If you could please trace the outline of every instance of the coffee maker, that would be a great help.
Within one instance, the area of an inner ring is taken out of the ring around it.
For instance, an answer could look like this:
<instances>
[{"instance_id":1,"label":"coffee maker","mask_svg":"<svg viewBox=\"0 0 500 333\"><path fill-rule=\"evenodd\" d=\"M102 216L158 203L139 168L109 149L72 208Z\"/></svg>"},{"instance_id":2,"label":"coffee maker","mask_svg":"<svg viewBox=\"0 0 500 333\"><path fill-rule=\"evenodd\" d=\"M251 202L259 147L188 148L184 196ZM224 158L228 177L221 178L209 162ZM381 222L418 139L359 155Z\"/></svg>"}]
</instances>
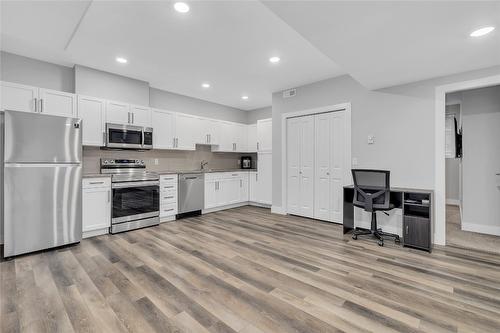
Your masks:
<instances>
[{"instance_id":1,"label":"coffee maker","mask_svg":"<svg viewBox=\"0 0 500 333\"><path fill-rule=\"evenodd\" d=\"M241 159L241 168L244 169L251 169L252 167L252 160L251 156L242 156Z\"/></svg>"}]
</instances>

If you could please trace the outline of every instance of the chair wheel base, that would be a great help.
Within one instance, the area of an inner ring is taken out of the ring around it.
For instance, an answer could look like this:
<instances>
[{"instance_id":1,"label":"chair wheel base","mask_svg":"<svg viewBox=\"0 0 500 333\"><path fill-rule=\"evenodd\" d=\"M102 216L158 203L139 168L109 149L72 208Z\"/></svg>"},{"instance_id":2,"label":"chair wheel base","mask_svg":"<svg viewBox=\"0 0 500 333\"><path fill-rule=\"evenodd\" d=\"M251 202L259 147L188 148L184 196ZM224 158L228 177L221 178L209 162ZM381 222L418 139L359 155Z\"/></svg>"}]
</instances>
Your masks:
<instances>
[{"instance_id":1,"label":"chair wheel base","mask_svg":"<svg viewBox=\"0 0 500 333\"><path fill-rule=\"evenodd\" d=\"M380 240L376 243L378 243L378 245L382 247L383 245L384 247L384 242Z\"/></svg>"},{"instance_id":2,"label":"chair wheel base","mask_svg":"<svg viewBox=\"0 0 500 333\"><path fill-rule=\"evenodd\" d=\"M357 240L358 236L357 238L357 235L352 235L352 239L355 240Z\"/></svg>"}]
</instances>

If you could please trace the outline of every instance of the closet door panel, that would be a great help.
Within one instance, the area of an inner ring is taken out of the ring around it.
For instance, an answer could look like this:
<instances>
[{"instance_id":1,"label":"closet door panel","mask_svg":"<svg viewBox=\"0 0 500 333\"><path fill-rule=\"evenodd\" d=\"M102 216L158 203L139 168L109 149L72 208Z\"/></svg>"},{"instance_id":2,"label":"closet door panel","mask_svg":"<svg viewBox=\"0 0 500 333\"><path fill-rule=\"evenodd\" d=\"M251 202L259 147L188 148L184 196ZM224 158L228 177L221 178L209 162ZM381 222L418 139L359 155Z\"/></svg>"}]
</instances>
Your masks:
<instances>
[{"instance_id":1,"label":"closet door panel","mask_svg":"<svg viewBox=\"0 0 500 333\"><path fill-rule=\"evenodd\" d=\"M331 117L329 113L315 115L315 162L314 203L314 218L322 220L330 220L331 216L330 201L330 175L331 147L332 141L330 137L331 133Z\"/></svg>"},{"instance_id":2,"label":"closet door panel","mask_svg":"<svg viewBox=\"0 0 500 333\"><path fill-rule=\"evenodd\" d=\"M301 137L300 144L300 189L299 193L300 209L300 215L308 217L314 217L314 149L315 145L314 143L315 139L314 132L314 116L306 116L300 118L301 125L300 126Z\"/></svg>"},{"instance_id":3,"label":"closet door panel","mask_svg":"<svg viewBox=\"0 0 500 333\"><path fill-rule=\"evenodd\" d=\"M346 130L345 125L345 111L339 111L331 113L331 163L331 183L330 187L331 191L331 221L338 223L342 223L343 219L343 202L342 198L343 192L343 179L345 164L345 134Z\"/></svg>"},{"instance_id":4,"label":"closet door panel","mask_svg":"<svg viewBox=\"0 0 500 333\"><path fill-rule=\"evenodd\" d=\"M287 211L291 214L300 214L299 204L300 182L299 178L300 164L300 158L299 154L300 150L300 118L292 118L287 120Z\"/></svg>"}]
</instances>

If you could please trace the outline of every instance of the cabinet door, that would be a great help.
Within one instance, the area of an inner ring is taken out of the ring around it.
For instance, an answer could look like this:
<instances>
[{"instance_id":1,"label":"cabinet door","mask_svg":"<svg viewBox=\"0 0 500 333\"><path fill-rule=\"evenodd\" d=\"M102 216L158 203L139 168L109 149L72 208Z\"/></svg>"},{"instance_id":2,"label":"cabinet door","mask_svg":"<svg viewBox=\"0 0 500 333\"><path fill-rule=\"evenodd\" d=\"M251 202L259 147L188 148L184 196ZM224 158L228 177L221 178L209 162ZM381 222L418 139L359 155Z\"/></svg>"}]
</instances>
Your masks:
<instances>
[{"instance_id":1,"label":"cabinet door","mask_svg":"<svg viewBox=\"0 0 500 333\"><path fill-rule=\"evenodd\" d=\"M269 152L265 153L258 153L258 182L257 201L266 204L272 204L272 153Z\"/></svg>"},{"instance_id":2,"label":"cabinet door","mask_svg":"<svg viewBox=\"0 0 500 333\"><path fill-rule=\"evenodd\" d=\"M151 127L151 109L148 107L139 106L131 105L130 107L131 119L131 123L138 126L149 127Z\"/></svg>"},{"instance_id":3,"label":"cabinet door","mask_svg":"<svg viewBox=\"0 0 500 333\"><path fill-rule=\"evenodd\" d=\"M407 245L414 246L426 249L430 248L430 220L427 218L422 218L414 216L409 216L405 215L403 221L403 226L404 244Z\"/></svg>"},{"instance_id":4,"label":"cabinet door","mask_svg":"<svg viewBox=\"0 0 500 333\"><path fill-rule=\"evenodd\" d=\"M229 194L230 190L227 184L227 179L219 179L217 180L216 181L216 188L215 203L216 207L224 206L229 204Z\"/></svg>"},{"instance_id":5,"label":"cabinet door","mask_svg":"<svg viewBox=\"0 0 500 333\"><path fill-rule=\"evenodd\" d=\"M27 112L36 112L38 107L37 102L39 89L36 87L18 84L7 82L1 82L0 104L0 109L5 110L11 110Z\"/></svg>"},{"instance_id":6,"label":"cabinet door","mask_svg":"<svg viewBox=\"0 0 500 333\"><path fill-rule=\"evenodd\" d=\"M247 125L247 151L250 152L257 152L257 124Z\"/></svg>"},{"instance_id":7,"label":"cabinet door","mask_svg":"<svg viewBox=\"0 0 500 333\"><path fill-rule=\"evenodd\" d=\"M197 117L185 114L181 114L177 113L175 117L175 131L176 145L174 148L182 150L195 150L196 138L199 133L196 133L196 126L192 126L198 121Z\"/></svg>"},{"instance_id":8,"label":"cabinet door","mask_svg":"<svg viewBox=\"0 0 500 333\"><path fill-rule=\"evenodd\" d=\"M247 152L248 148L247 139L247 125L241 124L235 124L235 139L236 147L235 147L237 152Z\"/></svg>"},{"instance_id":9,"label":"cabinet door","mask_svg":"<svg viewBox=\"0 0 500 333\"><path fill-rule=\"evenodd\" d=\"M243 173L239 180L240 180L240 191L239 202L245 202L249 201L249 175L246 171L245 173Z\"/></svg>"},{"instance_id":10,"label":"cabinet door","mask_svg":"<svg viewBox=\"0 0 500 333\"><path fill-rule=\"evenodd\" d=\"M240 201L240 179L238 178L231 178L223 180L224 185L223 188L226 204L232 204L239 203Z\"/></svg>"},{"instance_id":11,"label":"cabinet door","mask_svg":"<svg viewBox=\"0 0 500 333\"><path fill-rule=\"evenodd\" d=\"M300 136L300 118L291 118L287 120L287 157L286 155L287 163L287 212L291 214L300 214L300 199L299 195L300 191ZM261 162L260 157L263 153L258 153L258 170L261 170Z\"/></svg>"},{"instance_id":12,"label":"cabinet door","mask_svg":"<svg viewBox=\"0 0 500 333\"><path fill-rule=\"evenodd\" d=\"M54 115L70 117L74 117L76 114L76 95L74 94L52 90L44 89L40 89L39 95L40 97L40 108L39 110L41 113Z\"/></svg>"},{"instance_id":13,"label":"cabinet door","mask_svg":"<svg viewBox=\"0 0 500 333\"><path fill-rule=\"evenodd\" d=\"M213 208L217 206L217 184L216 180L206 180L205 183L205 187L204 192L205 190L204 201L204 208L207 209Z\"/></svg>"},{"instance_id":14,"label":"cabinet door","mask_svg":"<svg viewBox=\"0 0 500 333\"><path fill-rule=\"evenodd\" d=\"M129 104L118 102L110 101L106 101L106 122L110 123L119 124L131 124L131 117Z\"/></svg>"},{"instance_id":15,"label":"cabinet door","mask_svg":"<svg viewBox=\"0 0 500 333\"><path fill-rule=\"evenodd\" d=\"M330 154L331 160L330 164L331 168L330 177L330 220L337 223L343 223L343 195L344 175L346 171L345 162L346 127L345 120L345 111L332 112L330 120L331 124L330 147L331 147Z\"/></svg>"},{"instance_id":16,"label":"cabinet door","mask_svg":"<svg viewBox=\"0 0 500 333\"><path fill-rule=\"evenodd\" d=\"M78 104L77 111L78 117L83 120L82 131L82 144L89 146L105 146L105 141L104 137L105 131L104 125L105 121L105 102L104 100L92 97L78 96Z\"/></svg>"},{"instance_id":17,"label":"cabinet door","mask_svg":"<svg viewBox=\"0 0 500 333\"><path fill-rule=\"evenodd\" d=\"M249 201L256 202L257 202L257 184L258 176L257 172L249 172L249 187L248 185L249 191Z\"/></svg>"},{"instance_id":18,"label":"cabinet door","mask_svg":"<svg viewBox=\"0 0 500 333\"><path fill-rule=\"evenodd\" d=\"M174 119L175 115L173 113L161 110L152 109L152 114L153 136L153 147L156 149L172 149L174 140Z\"/></svg>"},{"instance_id":19,"label":"cabinet door","mask_svg":"<svg viewBox=\"0 0 500 333\"><path fill-rule=\"evenodd\" d=\"M233 151L233 146L234 141L233 138L233 128L232 123L223 121L218 125L220 130L218 139L219 139L218 151Z\"/></svg>"},{"instance_id":20,"label":"cabinet door","mask_svg":"<svg viewBox=\"0 0 500 333\"><path fill-rule=\"evenodd\" d=\"M221 121L213 119L207 119L205 123L207 125L208 131L208 143L211 145L218 145L220 140L220 131L221 131L220 127Z\"/></svg>"},{"instance_id":21,"label":"cabinet door","mask_svg":"<svg viewBox=\"0 0 500 333\"><path fill-rule=\"evenodd\" d=\"M111 221L111 189L108 187L101 187L99 188L91 188L83 189L82 206L82 228L83 232L107 228L110 227Z\"/></svg>"},{"instance_id":22,"label":"cabinet door","mask_svg":"<svg viewBox=\"0 0 500 333\"><path fill-rule=\"evenodd\" d=\"M272 151L272 119L266 119L262 120L258 120L257 123L257 138L258 150L261 151Z\"/></svg>"}]
</instances>

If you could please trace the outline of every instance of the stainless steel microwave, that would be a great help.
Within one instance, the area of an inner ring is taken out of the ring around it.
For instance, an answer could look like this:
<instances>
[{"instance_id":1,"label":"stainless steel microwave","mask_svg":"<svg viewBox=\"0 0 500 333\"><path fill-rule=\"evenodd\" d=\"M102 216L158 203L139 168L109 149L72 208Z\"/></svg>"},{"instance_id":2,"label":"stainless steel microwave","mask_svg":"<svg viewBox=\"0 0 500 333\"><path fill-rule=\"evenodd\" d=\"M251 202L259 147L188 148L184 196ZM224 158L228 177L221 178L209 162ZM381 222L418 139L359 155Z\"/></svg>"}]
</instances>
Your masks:
<instances>
[{"instance_id":1,"label":"stainless steel microwave","mask_svg":"<svg viewBox=\"0 0 500 333\"><path fill-rule=\"evenodd\" d=\"M110 148L133 149L153 149L153 144L152 140L153 132L153 128L145 128L141 126L116 124L108 123L106 125L106 147Z\"/></svg>"}]
</instances>

